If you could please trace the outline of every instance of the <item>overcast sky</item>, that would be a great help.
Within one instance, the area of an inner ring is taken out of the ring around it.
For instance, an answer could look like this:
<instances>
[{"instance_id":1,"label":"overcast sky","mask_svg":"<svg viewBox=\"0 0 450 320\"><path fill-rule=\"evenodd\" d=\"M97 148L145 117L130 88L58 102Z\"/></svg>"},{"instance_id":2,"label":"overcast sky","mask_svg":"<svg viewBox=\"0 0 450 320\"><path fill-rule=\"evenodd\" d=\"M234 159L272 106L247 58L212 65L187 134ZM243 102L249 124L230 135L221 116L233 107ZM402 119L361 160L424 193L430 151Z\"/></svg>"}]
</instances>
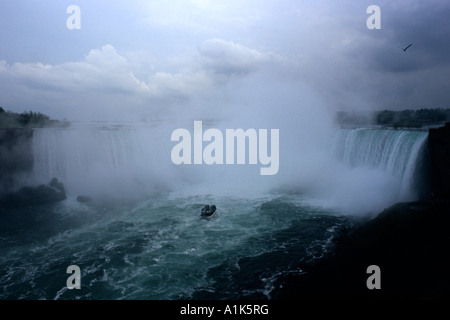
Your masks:
<instances>
[{"instance_id":1,"label":"overcast sky","mask_svg":"<svg viewBox=\"0 0 450 320\"><path fill-rule=\"evenodd\" d=\"M66 0L1 0L0 5L0 104L4 109L19 112L30 110L46 113L53 118L75 120L101 120L148 119L178 115L197 117L225 116L246 108L254 108L260 112L285 105L312 110L316 104L332 113L338 110L398 109L429 107L450 107L450 2L446 0L345 0L341 1L323 0L148 0L144 1ZM381 8L381 30L371 30L366 27L367 7L374 4ZM68 30L66 22L70 15L66 11L70 5L77 5L81 11L80 29ZM414 43L405 53L399 48Z\"/></svg>"}]
</instances>

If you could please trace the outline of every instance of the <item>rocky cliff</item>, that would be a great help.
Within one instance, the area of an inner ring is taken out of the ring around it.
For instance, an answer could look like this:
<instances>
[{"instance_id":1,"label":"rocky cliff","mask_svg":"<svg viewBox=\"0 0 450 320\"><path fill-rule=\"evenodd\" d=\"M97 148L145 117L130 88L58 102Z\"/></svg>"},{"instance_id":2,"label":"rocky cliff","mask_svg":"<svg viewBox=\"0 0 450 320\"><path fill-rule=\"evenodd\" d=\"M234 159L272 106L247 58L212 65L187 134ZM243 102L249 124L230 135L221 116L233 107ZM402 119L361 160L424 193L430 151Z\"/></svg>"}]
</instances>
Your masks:
<instances>
[{"instance_id":1,"label":"rocky cliff","mask_svg":"<svg viewBox=\"0 0 450 320\"><path fill-rule=\"evenodd\" d=\"M430 185L433 196L437 198L450 200L450 123L446 123L444 127L429 130L428 140L430 161Z\"/></svg>"}]
</instances>

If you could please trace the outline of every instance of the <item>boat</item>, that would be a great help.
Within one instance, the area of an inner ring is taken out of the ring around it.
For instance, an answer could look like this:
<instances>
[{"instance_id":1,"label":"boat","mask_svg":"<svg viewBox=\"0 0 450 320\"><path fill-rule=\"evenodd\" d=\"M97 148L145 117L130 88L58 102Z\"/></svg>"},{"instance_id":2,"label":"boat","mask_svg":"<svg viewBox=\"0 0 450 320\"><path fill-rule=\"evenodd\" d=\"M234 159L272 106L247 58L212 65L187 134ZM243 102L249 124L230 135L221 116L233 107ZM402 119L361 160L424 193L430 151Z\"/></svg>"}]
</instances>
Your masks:
<instances>
[{"instance_id":1,"label":"boat","mask_svg":"<svg viewBox=\"0 0 450 320\"><path fill-rule=\"evenodd\" d=\"M206 205L202 208L201 212L201 216L204 217L208 217L212 216L215 212L216 210L216 206L214 205Z\"/></svg>"}]
</instances>

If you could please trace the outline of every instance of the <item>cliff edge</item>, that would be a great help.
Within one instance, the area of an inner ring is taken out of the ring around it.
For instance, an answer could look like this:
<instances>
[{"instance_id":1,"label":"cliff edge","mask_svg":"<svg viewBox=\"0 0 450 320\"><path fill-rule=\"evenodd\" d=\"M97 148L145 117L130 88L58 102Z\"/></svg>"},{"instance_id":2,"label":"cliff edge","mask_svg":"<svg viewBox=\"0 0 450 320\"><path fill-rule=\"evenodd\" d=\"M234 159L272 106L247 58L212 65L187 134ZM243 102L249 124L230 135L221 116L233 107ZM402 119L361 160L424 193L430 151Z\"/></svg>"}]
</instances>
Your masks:
<instances>
[{"instance_id":1,"label":"cliff edge","mask_svg":"<svg viewBox=\"0 0 450 320\"><path fill-rule=\"evenodd\" d=\"M445 199L450 200L450 122L447 122L444 127L429 130L428 142L430 157L430 186L434 197L445 200Z\"/></svg>"}]
</instances>

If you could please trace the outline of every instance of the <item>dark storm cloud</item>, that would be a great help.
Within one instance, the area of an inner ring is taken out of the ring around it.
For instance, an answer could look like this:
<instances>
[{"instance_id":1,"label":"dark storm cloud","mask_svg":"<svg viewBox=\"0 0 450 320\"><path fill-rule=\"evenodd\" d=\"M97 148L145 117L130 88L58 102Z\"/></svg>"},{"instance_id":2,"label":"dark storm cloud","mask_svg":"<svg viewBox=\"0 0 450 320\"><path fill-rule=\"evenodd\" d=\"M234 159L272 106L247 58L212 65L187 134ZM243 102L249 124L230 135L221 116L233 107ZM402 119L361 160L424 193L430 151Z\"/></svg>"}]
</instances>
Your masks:
<instances>
[{"instance_id":1,"label":"dark storm cloud","mask_svg":"<svg viewBox=\"0 0 450 320\"><path fill-rule=\"evenodd\" d=\"M413 3L409 6L407 1L400 5L397 3L388 2L382 6L382 28L381 33L386 37L382 47L375 48L372 54L368 54L368 59L373 58L372 63L372 68L388 72L408 72L431 68L441 65L447 65L450 61L450 44L449 40L450 32L450 3L443 1L426 1L428 2ZM405 52L401 51L400 47L404 48L411 43L414 44ZM371 33L375 38L376 34Z\"/></svg>"},{"instance_id":2,"label":"dark storm cloud","mask_svg":"<svg viewBox=\"0 0 450 320\"><path fill-rule=\"evenodd\" d=\"M312 80L322 93L329 105L333 105L335 109L393 109L400 110L409 108L438 107L450 107L449 75L450 71L450 44L448 40L450 33L450 6L447 1L436 0L432 1L381 1L375 2L381 9L381 30L369 30L366 26L362 26L363 19L367 19L368 14L353 18L362 10L348 5L336 13L343 31L337 35L344 40L324 60L317 57L307 63L315 66L316 74L326 73L327 76L311 76ZM414 44L405 52L401 50L411 43ZM329 36L324 39L335 39ZM367 6L373 2L367 2Z\"/></svg>"}]
</instances>

